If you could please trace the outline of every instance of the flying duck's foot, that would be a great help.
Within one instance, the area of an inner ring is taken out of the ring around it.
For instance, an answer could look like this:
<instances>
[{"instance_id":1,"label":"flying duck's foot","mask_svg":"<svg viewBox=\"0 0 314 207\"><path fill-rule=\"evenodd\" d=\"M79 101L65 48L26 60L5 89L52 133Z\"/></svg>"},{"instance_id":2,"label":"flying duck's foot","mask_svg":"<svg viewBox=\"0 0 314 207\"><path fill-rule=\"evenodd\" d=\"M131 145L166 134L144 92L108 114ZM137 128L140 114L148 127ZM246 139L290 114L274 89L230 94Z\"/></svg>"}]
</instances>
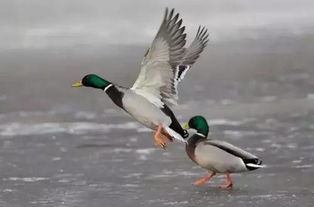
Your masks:
<instances>
[{"instance_id":1,"label":"flying duck's foot","mask_svg":"<svg viewBox=\"0 0 314 207\"><path fill-rule=\"evenodd\" d=\"M162 125L158 125L157 129L155 133L154 138L155 144L160 146L161 148L165 149L166 147L166 143L164 141L161 133L162 129Z\"/></svg>"},{"instance_id":2,"label":"flying duck's foot","mask_svg":"<svg viewBox=\"0 0 314 207\"><path fill-rule=\"evenodd\" d=\"M161 131L163 132L161 132L164 137L166 138L171 142L173 142L173 138L166 132L163 130Z\"/></svg>"},{"instance_id":3,"label":"flying duck's foot","mask_svg":"<svg viewBox=\"0 0 314 207\"><path fill-rule=\"evenodd\" d=\"M221 189L231 189L233 186L233 182L229 173L226 173L226 175L227 183L223 185L222 185L217 186Z\"/></svg>"},{"instance_id":4,"label":"flying duck's foot","mask_svg":"<svg viewBox=\"0 0 314 207\"><path fill-rule=\"evenodd\" d=\"M192 184L195 185L200 185L204 184L210 180L214 175L215 177L215 173L214 172L210 172L204 177L199 179Z\"/></svg>"}]
</instances>

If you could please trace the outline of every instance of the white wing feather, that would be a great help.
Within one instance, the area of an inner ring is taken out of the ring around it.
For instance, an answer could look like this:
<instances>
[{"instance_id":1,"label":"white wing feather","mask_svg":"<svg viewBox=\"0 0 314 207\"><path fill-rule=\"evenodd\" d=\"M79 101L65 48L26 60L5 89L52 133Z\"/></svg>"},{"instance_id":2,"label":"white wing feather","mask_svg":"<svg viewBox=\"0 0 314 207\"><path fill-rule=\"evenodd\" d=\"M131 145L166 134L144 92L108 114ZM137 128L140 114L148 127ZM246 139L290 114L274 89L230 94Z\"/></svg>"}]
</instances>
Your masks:
<instances>
[{"instance_id":1,"label":"white wing feather","mask_svg":"<svg viewBox=\"0 0 314 207\"><path fill-rule=\"evenodd\" d=\"M137 79L131 89L135 91L136 93L144 96L156 105L161 106L165 103L171 105L176 104L178 99L175 86L174 79L176 65L178 65L184 54L185 36L184 31L185 27L181 27L182 20L179 20L179 14L174 15L174 8L168 15L168 9L166 9L165 16L158 32L151 46L147 52L141 64L141 70Z\"/></svg>"},{"instance_id":2,"label":"white wing feather","mask_svg":"<svg viewBox=\"0 0 314 207\"><path fill-rule=\"evenodd\" d=\"M168 9L166 9L164 18L157 34L151 46L148 50L141 64L141 70L137 79L131 89L136 93L145 97L154 104L161 108L164 104L171 105L177 105L178 95L177 87L179 82L183 79L186 73L191 67L205 47L208 41L208 31L203 27L199 27L196 36L188 48L184 48L186 41L185 39L186 35L184 32L185 27L181 27L182 19L179 20L179 15L178 13L174 15L174 8L168 15Z\"/></svg>"}]
</instances>

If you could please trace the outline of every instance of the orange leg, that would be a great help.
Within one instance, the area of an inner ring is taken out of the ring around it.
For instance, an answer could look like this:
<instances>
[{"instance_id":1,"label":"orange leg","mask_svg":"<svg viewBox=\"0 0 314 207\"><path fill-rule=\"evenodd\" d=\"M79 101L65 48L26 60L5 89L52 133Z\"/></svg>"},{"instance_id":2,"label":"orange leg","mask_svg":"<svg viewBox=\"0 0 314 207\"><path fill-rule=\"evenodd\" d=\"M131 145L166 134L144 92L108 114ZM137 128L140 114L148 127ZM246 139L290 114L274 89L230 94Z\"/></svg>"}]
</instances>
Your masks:
<instances>
[{"instance_id":1,"label":"orange leg","mask_svg":"<svg viewBox=\"0 0 314 207\"><path fill-rule=\"evenodd\" d=\"M170 142L173 142L173 139L168 133L163 130L161 131L163 132L161 132L163 136L167 138Z\"/></svg>"},{"instance_id":2,"label":"orange leg","mask_svg":"<svg viewBox=\"0 0 314 207\"><path fill-rule=\"evenodd\" d=\"M161 148L165 149L166 145L166 144L163 139L161 132L162 130L162 126L160 125L158 125L157 129L154 136L155 144L160 146Z\"/></svg>"},{"instance_id":3,"label":"orange leg","mask_svg":"<svg viewBox=\"0 0 314 207\"><path fill-rule=\"evenodd\" d=\"M214 172L209 172L205 177L201 178L194 182L194 185L200 185L204 184L209 181L212 177L214 177L216 173Z\"/></svg>"},{"instance_id":4,"label":"orange leg","mask_svg":"<svg viewBox=\"0 0 314 207\"><path fill-rule=\"evenodd\" d=\"M223 185L219 185L218 187L222 189L231 189L233 185L233 182L231 178L230 173L227 172L226 175L227 183Z\"/></svg>"}]
</instances>

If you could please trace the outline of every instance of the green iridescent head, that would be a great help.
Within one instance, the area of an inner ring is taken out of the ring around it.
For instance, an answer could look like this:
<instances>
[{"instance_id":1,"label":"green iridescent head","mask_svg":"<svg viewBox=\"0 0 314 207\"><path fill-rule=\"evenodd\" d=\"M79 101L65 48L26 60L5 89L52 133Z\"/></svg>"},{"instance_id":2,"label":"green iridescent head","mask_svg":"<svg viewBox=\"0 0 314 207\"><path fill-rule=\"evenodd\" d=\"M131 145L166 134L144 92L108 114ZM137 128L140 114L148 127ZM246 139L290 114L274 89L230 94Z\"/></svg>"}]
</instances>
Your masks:
<instances>
[{"instance_id":1,"label":"green iridescent head","mask_svg":"<svg viewBox=\"0 0 314 207\"><path fill-rule=\"evenodd\" d=\"M189 128L197 130L197 132L207 137L209 131L209 127L207 122L205 118L202 116L193 116L189 121L184 127L185 129L189 129Z\"/></svg>"},{"instance_id":2,"label":"green iridescent head","mask_svg":"<svg viewBox=\"0 0 314 207\"><path fill-rule=\"evenodd\" d=\"M112 83L94 74L90 74L85 76L84 77L81 81L80 81L73 84L72 83L72 87L80 87L84 86L87 87L91 87L100 89L104 90L107 86L111 84Z\"/></svg>"}]
</instances>

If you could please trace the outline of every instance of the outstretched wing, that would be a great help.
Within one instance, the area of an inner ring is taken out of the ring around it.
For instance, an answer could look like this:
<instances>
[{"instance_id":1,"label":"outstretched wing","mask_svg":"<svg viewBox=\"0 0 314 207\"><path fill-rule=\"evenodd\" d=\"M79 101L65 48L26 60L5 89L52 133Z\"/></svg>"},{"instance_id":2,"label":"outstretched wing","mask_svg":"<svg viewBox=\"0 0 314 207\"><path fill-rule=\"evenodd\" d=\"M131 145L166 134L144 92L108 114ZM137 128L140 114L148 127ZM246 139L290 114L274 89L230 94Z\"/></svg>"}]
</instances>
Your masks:
<instances>
[{"instance_id":1,"label":"outstretched wing","mask_svg":"<svg viewBox=\"0 0 314 207\"><path fill-rule=\"evenodd\" d=\"M176 93L177 94L178 94L177 90L177 86L179 82L183 79L186 73L191 67L199 57L201 52L203 51L207 44L209 40L208 37L209 37L208 30L203 27L199 26L196 35L194 39L188 48L186 48L183 56L180 62L176 67L175 77L174 78L174 82Z\"/></svg>"},{"instance_id":2,"label":"outstretched wing","mask_svg":"<svg viewBox=\"0 0 314 207\"><path fill-rule=\"evenodd\" d=\"M175 13L174 8L170 12L166 9L162 23L156 36L146 54L141 64L141 70L137 79L131 89L137 93L145 97L153 103L161 107L162 107L164 103L171 105L177 104L177 99L178 99L175 81L176 68L180 63L185 53L185 49L184 46L186 42L186 34L184 33L185 27L181 27L182 19L179 19L179 13Z\"/></svg>"},{"instance_id":3,"label":"outstretched wing","mask_svg":"<svg viewBox=\"0 0 314 207\"><path fill-rule=\"evenodd\" d=\"M183 65L190 66L195 63L195 62L199 57L201 52L203 51L207 44L209 40L208 37L209 37L208 30L204 27L199 26L197 32L197 33L194 39L190 45L185 51L184 55L181 61L180 65Z\"/></svg>"}]
</instances>

